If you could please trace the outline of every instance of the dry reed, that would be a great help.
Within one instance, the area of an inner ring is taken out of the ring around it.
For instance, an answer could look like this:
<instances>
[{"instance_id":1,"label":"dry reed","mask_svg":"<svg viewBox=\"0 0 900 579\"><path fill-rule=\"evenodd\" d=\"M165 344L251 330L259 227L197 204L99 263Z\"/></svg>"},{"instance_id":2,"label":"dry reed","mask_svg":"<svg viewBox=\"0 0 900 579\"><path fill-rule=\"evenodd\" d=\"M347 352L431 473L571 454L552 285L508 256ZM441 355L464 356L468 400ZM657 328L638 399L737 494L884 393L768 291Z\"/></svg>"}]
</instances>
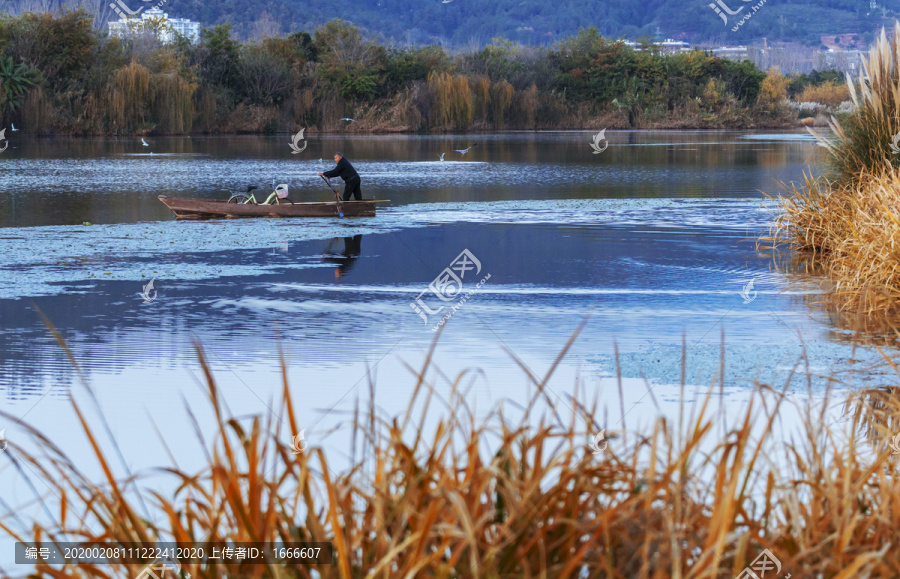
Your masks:
<instances>
[{"instance_id":1,"label":"dry reed","mask_svg":"<svg viewBox=\"0 0 900 579\"><path fill-rule=\"evenodd\" d=\"M855 109L842 123L832 118L830 125L836 137L827 139L810 130L827 150L835 175L818 177L807 176L802 184L785 185L786 194L776 198L781 210L769 241L775 244L786 243L795 250L814 253L822 271L833 278L839 309L867 315L878 313L892 317L899 313L900 277L900 178L895 162L899 157L892 148L897 146L895 134L900 134L900 22L889 39L884 31L863 62L863 70L855 86L848 76L848 86Z\"/></svg>"},{"instance_id":2,"label":"dry reed","mask_svg":"<svg viewBox=\"0 0 900 579\"><path fill-rule=\"evenodd\" d=\"M895 166L897 156L891 145L897 146L893 137L900 132L900 22L897 22L889 38L883 29L880 37L862 60L862 66L856 84L847 75L847 86L855 110L841 122L833 118L829 125L835 135L835 139L826 139L809 130L828 151L839 180L854 180L869 173L880 174L886 167Z\"/></svg>"},{"instance_id":3,"label":"dry reed","mask_svg":"<svg viewBox=\"0 0 900 579\"><path fill-rule=\"evenodd\" d=\"M853 181L830 181L823 177L807 176L803 185L790 184L787 189L788 194L776 198L781 210L775 221L774 234L769 240L777 243L786 241L794 250L815 253L820 271L833 278L835 299L830 300L841 309L866 314L879 313L890 316L899 313L900 281L900 179L896 169L888 167L876 175L864 169Z\"/></svg>"},{"instance_id":4,"label":"dry reed","mask_svg":"<svg viewBox=\"0 0 900 579\"><path fill-rule=\"evenodd\" d=\"M0 518L0 531L19 541L98 541L110 543L331 541L335 547L335 564L306 566L184 563L181 572L192 577L505 577L714 578L735 576L766 547L794 577L896 577L900 570L900 551L891 549L900 520L900 491L894 477L897 459L883 448L900 414L898 397L884 392L849 399L848 440L824 426L824 412L807 409L797 442L777 442L785 455L778 466L772 459L772 428L784 403L784 395L762 385L726 433L716 433L720 418L712 409L713 386L691 409L682 404L677 424L660 417L646 432L626 432L597 457L585 445L602 423L596 402L559 404L547 389L554 370L577 336L577 332L543 379L526 372L535 389L516 421L500 405L484 418L476 418L466 400L462 374L446 390L428 382L434 345L416 379L407 411L385 419L372 404L353 416L351 466L335 475L321 447L295 455L275 415L240 419L229 415L201 347L197 351L217 429L214 441L205 442L206 462L197 470L165 469L179 484L174 497L137 489L136 481L118 479L93 425L75 400L71 403L106 480L99 482L88 479L54 442L28 426L39 451L29 452L11 443L7 458L37 474L52 491L40 499L59 504L55 522L15 525L10 517ZM67 564L60 569L38 563L31 577L134 577L138 566ZM300 430L284 364L280 410L294 434ZM164 517L158 525L143 515L145 504ZM864 430L873 447L851 435Z\"/></svg>"}]
</instances>

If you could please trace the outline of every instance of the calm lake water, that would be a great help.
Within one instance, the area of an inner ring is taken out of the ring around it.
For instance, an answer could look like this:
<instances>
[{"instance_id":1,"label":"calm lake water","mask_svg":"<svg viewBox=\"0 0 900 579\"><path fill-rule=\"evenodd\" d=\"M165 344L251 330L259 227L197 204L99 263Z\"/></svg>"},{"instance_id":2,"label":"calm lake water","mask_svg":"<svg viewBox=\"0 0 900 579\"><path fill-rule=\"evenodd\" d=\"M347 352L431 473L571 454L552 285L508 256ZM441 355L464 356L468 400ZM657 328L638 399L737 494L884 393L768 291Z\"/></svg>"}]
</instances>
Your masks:
<instances>
[{"instance_id":1,"label":"calm lake water","mask_svg":"<svg viewBox=\"0 0 900 579\"><path fill-rule=\"evenodd\" d=\"M883 372L855 373L856 367L878 359L877 352L852 350L824 312L810 305L820 294L818 279L800 276L790 256L757 251L755 241L771 224L774 206L759 191L779 192L778 181L797 180L824 160L824 151L803 133L607 132L609 148L593 155L590 132L527 133L463 136L331 136L310 138L303 154L291 155L290 137L152 138L148 149L137 139L37 140L16 136L0 159L0 398L5 411L44 430L89 471L95 467L69 407L68 394L83 395L75 371L40 319L39 308L65 337L98 401L129 464L135 470L169 463L150 422L155 422L183 467L199 462L200 452L183 409L186 404L211 428L193 341L204 347L230 409L241 415L268 413L280 389L279 344L288 359L290 381L310 443L346 451L346 421L357 399L367 399L373 381L377 403L388 415L402 411L440 319L452 311L439 340L432 378L443 390L463 370L480 369L466 383L479 410L503 400L524 403L531 389L521 365L543 377L581 321L590 318L550 384L561 405L577 385L609 402L611 428L619 416L613 345L618 345L629 421L647 424L657 414L646 395L648 383L663 405L678 402L683 344L687 352L686 383L703 388L718 375L721 346L725 346L727 398L745 400L753 378L781 385L805 348L813 373L842 375L850 386L888 382ZM250 184L288 183L294 200L329 200L331 193L317 176L335 150L342 150L362 176L364 197L390 200L374 219L176 221L157 195L221 198ZM7 504L34 503L33 491L4 464L0 476ZM6 421L6 438L24 445L22 424ZM460 286L444 270L452 266L467 300L449 299ZM413 308L418 297L435 315ZM465 155L452 151L478 144Z\"/></svg>"}]
</instances>

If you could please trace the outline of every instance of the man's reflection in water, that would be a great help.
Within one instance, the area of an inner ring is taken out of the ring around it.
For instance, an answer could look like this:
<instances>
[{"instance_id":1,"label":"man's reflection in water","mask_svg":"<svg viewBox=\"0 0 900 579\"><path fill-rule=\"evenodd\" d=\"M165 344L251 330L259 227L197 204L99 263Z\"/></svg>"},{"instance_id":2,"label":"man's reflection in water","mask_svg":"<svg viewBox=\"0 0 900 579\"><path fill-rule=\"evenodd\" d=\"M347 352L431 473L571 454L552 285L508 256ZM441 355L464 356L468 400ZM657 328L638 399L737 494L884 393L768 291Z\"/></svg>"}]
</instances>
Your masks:
<instances>
[{"instance_id":1,"label":"man's reflection in water","mask_svg":"<svg viewBox=\"0 0 900 579\"><path fill-rule=\"evenodd\" d=\"M351 237L343 237L344 249L339 255L330 255L324 258L325 261L337 264L334 274L336 279L344 277L354 265L360 254L361 250L361 242L362 234ZM333 243L340 238L334 238L326 250L326 253L330 253Z\"/></svg>"}]
</instances>

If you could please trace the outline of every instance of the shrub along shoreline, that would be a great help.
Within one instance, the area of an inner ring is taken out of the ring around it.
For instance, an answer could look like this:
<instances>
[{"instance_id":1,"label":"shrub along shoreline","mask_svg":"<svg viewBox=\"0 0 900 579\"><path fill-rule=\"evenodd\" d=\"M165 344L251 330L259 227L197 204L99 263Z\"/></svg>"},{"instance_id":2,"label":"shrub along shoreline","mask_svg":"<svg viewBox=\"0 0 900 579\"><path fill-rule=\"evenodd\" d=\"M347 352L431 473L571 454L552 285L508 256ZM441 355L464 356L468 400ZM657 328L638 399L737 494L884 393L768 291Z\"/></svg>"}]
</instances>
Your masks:
<instances>
[{"instance_id":1,"label":"shrub along shoreline","mask_svg":"<svg viewBox=\"0 0 900 579\"><path fill-rule=\"evenodd\" d=\"M292 132L304 127L310 132L419 132L553 129L700 128L783 128L797 125L797 113L786 105L788 95L829 81L810 77L788 79L775 70L764 73L749 61L731 61L700 51L665 55L647 45L641 51L600 35L591 27L548 48L529 47L498 38L483 48L453 54L438 46L398 48L366 39L359 28L342 20L331 21L313 31L243 43L233 38L228 24L203 30L197 44L179 36L170 44L161 43L152 29L123 40L94 31L90 14L79 9L54 15L27 13L15 18L0 16L0 119L36 134L103 135ZM824 97L833 96L833 87L824 86Z\"/></svg>"}]
</instances>

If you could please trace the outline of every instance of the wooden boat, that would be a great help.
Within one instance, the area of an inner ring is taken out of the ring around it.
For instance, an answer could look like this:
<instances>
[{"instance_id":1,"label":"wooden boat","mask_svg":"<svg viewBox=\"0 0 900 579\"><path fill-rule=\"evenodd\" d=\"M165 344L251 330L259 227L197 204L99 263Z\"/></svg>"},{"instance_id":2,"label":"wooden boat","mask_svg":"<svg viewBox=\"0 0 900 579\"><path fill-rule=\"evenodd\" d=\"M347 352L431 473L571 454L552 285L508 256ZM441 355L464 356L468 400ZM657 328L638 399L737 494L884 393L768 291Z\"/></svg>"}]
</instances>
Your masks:
<instances>
[{"instance_id":1,"label":"wooden boat","mask_svg":"<svg viewBox=\"0 0 900 579\"><path fill-rule=\"evenodd\" d=\"M158 199L169 208L180 219L236 218L249 217L338 217L337 202L311 202L283 203L270 205L229 203L223 200L169 197L161 194ZM374 217L376 213L376 204L387 202L387 200L364 200L340 202L340 208L345 217Z\"/></svg>"}]
</instances>

